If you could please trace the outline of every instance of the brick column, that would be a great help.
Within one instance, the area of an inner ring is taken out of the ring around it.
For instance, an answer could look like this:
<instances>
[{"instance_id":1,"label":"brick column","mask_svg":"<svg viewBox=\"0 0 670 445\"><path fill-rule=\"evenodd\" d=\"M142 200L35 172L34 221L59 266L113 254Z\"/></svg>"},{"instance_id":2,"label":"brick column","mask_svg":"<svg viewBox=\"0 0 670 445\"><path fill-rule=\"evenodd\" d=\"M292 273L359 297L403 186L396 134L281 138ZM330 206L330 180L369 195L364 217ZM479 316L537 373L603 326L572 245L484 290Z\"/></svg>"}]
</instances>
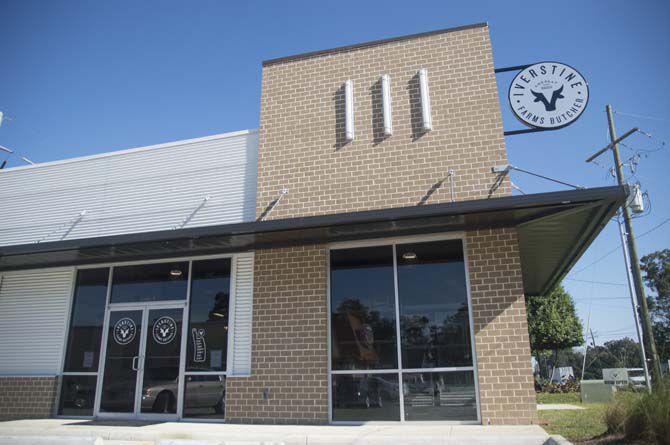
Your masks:
<instances>
[{"instance_id":1,"label":"brick column","mask_svg":"<svg viewBox=\"0 0 670 445\"><path fill-rule=\"evenodd\" d=\"M252 360L252 377L231 377L227 379L226 412L226 422L286 424L319 424L328 422L327 303L327 266L325 245L306 246L263 250L255 252ZM263 391L269 388L269 400L263 400Z\"/></svg>"},{"instance_id":2,"label":"brick column","mask_svg":"<svg viewBox=\"0 0 670 445\"><path fill-rule=\"evenodd\" d=\"M473 313L480 399L483 424L528 424L537 422L536 403L531 363L531 358L517 234L515 229L489 229L466 233L468 264Z\"/></svg>"}]
</instances>

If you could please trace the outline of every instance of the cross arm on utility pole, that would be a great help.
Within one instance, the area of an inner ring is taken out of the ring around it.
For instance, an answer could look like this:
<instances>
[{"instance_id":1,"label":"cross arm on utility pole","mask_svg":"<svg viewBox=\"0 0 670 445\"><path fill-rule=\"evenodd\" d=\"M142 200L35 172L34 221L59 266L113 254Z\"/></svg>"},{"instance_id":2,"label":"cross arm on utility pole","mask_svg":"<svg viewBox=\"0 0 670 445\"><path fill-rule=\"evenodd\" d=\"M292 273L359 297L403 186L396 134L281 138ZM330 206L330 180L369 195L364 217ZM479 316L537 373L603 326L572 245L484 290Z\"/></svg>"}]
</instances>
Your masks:
<instances>
[{"instance_id":1,"label":"cross arm on utility pole","mask_svg":"<svg viewBox=\"0 0 670 445\"><path fill-rule=\"evenodd\" d=\"M591 162L596 158L602 154L609 149L613 148L616 145L631 135L640 130L638 127L634 127L612 142L605 147L599 150L586 159L587 163Z\"/></svg>"}]
</instances>

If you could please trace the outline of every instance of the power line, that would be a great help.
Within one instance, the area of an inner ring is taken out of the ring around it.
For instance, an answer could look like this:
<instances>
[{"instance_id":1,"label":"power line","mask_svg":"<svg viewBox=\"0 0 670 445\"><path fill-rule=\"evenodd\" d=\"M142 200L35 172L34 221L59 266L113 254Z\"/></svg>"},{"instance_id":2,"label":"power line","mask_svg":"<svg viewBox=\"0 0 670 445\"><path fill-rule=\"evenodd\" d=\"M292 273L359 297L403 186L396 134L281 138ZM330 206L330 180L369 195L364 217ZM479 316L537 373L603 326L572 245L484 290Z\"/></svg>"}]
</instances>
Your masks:
<instances>
[{"instance_id":1,"label":"power line","mask_svg":"<svg viewBox=\"0 0 670 445\"><path fill-rule=\"evenodd\" d=\"M0 169L4 168L8 162L10 157L15 156L27 164L32 165L36 164L24 154L17 151L15 149L13 150L3 146L0 146L1 150L2 151L7 153L4 160L1 164ZM0 125L4 121L8 121L16 122L14 118L0 112Z\"/></svg>"},{"instance_id":2,"label":"power line","mask_svg":"<svg viewBox=\"0 0 670 445\"><path fill-rule=\"evenodd\" d=\"M670 222L670 218L666 218L665 220L643 233L637 236L636 239L640 238L656 230L665 224L669 222Z\"/></svg>"},{"instance_id":3,"label":"power line","mask_svg":"<svg viewBox=\"0 0 670 445\"><path fill-rule=\"evenodd\" d=\"M618 245L617 247L609 251L604 255L599 258L588 265L573 273L572 276L576 275L580 273L601 261L613 253L618 251L621 248ZM656 230L667 223L670 222L670 218L666 218L665 220L643 233L635 237L636 240Z\"/></svg>"},{"instance_id":4,"label":"power line","mask_svg":"<svg viewBox=\"0 0 670 445\"><path fill-rule=\"evenodd\" d=\"M624 112L613 110L614 113L618 115L631 117L636 118L652 120L660 121L664 122L668 122L668 119L660 118L651 116Z\"/></svg>"},{"instance_id":5,"label":"power line","mask_svg":"<svg viewBox=\"0 0 670 445\"><path fill-rule=\"evenodd\" d=\"M609 285L622 286L626 286L626 284L622 283L607 282L601 281L584 280L566 277L565 280L573 281L578 282L589 283L596 284Z\"/></svg>"},{"instance_id":6,"label":"power line","mask_svg":"<svg viewBox=\"0 0 670 445\"><path fill-rule=\"evenodd\" d=\"M591 300L597 301L600 300L629 300L629 298L627 297L591 297Z\"/></svg>"},{"instance_id":7,"label":"power line","mask_svg":"<svg viewBox=\"0 0 670 445\"><path fill-rule=\"evenodd\" d=\"M578 301L574 304L582 305L586 306L587 304L589 309L593 307L605 308L611 311L616 310L625 311L629 311L630 307L623 301L625 300L619 300L622 302L620 306L618 302L610 301Z\"/></svg>"}]
</instances>

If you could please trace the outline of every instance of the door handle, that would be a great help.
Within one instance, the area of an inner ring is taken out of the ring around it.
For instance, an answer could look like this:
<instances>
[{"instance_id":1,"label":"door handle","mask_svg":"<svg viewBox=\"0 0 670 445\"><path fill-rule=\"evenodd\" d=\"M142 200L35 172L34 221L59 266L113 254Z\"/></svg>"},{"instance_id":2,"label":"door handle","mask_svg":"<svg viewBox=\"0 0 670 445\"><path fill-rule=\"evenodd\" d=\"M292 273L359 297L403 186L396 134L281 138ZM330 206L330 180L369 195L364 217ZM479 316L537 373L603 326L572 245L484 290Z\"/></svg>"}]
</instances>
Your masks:
<instances>
[{"instance_id":1,"label":"door handle","mask_svg":"<svg viewBox=\"0 0 670 445\"><path fill-rule=\"evenodd\" d=\"M132 368L134 371L138 371L139 356L134 356L132 360ZM136 361L137 359L137 363Z\"/></svg>"}]
</instances>

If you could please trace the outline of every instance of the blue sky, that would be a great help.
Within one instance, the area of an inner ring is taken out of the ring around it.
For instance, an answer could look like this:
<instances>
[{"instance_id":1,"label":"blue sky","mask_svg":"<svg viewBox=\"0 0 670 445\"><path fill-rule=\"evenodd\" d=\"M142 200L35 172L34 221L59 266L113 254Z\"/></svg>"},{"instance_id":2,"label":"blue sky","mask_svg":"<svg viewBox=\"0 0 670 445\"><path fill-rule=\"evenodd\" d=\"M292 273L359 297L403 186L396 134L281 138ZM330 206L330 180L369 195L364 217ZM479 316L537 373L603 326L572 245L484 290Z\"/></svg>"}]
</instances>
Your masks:
<instances>
[{"instance_id":1,"label":"blue sky","mask_svg":"<svg viewBox=\"0 0 670 445\"><path fill-rule=\"evenodd\" d=\"M507 137L507 148L511 164L585 186L609 185L614 182L607 170L612 164L608 156L597 167L583 162L590 153L607 144L605 103L614 105L619 134L635 125L653 135L652 139L639 135L629 138L631 148L654 150L670 139L670 90L667 86L670 69L670 5L664 1L461 2L439 1L237 2L130 2L49 2L0 0L0 110L10 117L0 128L0 143L40 162L254 127L258 126L261 61L269 58L388 37L485 21L490 25L496 68L554 59L575 66L590 83L590 104L577 123L561 131ZM620 249L601 259L620 244L616 224L609 225L573 270L564 284L574 297L583 321L592 307L591 326L599 342L635 332ZM670 201L667 196L670 146L641 158L633 180L639 180L652 199L651 214L634 220L637 235L643 234L670 219ZM640 254L670 247L670 222L639 238ZM527 193L558 190L563 187L516 172L512 180ZM505 92L513 74L498 75L506 130L522 128L506 109ZM627 160L634 152L624 147L622 157ZM9 166L21 164L19 158L12 157Z\"/></svg>"}]
</instances>

